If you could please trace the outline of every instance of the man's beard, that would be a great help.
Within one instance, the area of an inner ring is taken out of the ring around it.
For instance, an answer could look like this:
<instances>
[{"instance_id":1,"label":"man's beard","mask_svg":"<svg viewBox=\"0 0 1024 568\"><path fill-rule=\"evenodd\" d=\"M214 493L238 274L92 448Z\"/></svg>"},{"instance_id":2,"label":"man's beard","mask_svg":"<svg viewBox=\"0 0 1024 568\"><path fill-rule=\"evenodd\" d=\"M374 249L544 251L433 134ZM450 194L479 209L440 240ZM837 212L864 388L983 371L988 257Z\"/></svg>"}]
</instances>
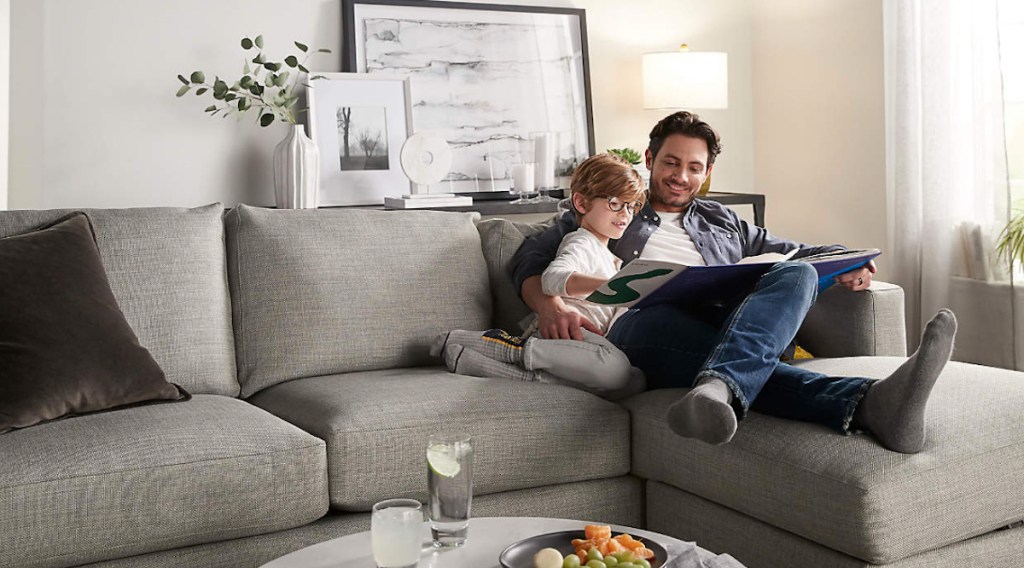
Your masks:
<instances>
[{"instance_id":1,"label":"man's beard","mask_svg":"<svg viewBox=\"0 0 1024 568\"><path fill-rule=\"evenodd\" d=\"M671 207L676 207L685 208L691 203L695 195L691 193L682 196L677 199L673 200L666 198L667 190L663 193L661 189L661 184L652 182L649 194L649 200L654 204L660 204Z\"/></svg>"}]
</instances>

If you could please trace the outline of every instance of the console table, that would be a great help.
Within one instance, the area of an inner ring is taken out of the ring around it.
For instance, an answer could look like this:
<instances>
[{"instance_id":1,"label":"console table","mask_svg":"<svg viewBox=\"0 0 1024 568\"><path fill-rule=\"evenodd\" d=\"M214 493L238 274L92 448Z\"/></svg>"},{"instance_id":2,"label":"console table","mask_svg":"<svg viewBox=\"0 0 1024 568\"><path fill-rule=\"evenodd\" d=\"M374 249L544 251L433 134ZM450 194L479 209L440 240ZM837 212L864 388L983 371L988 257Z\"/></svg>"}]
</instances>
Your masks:
<instances>
[{"instance_id":1,"label":"console table","mask_svg":"<svg viewBox=\"0 0 1024 568\"><path fill-rule=\"evenodd\" d=\"M553 213L557 211L557 203L552 202L519 204L515 205L508 201L502 200L475 200L472 206L460 207L449 207L441 209L448 211L475 211L485 215L503 215ZM751 194L724 192L710 192L702 198L713 200L726 205L752 205L755 224L764 228L765 195L761 194ZM558 192L552 192L554 196L558 196Z\"/></svg>"}]
</instances>

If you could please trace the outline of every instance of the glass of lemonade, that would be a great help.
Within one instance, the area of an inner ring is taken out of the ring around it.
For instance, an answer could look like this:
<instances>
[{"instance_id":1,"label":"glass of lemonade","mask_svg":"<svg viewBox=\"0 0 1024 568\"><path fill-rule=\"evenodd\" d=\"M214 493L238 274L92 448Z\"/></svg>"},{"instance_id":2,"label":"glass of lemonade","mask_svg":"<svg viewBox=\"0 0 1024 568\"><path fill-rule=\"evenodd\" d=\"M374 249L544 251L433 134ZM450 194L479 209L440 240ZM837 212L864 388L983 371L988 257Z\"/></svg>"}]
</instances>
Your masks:
<instances>
[{"instance_id":1,"label":"glass of lemonade","mask_svg":"<svg viewBox=\"0 0 1024 568\"><path fill-rule=\"evenodd\" d=\"M419 560L422 542L421 535L423 519L422 506L418 501L410 499L389 499L375 504L372 509L371 522L371 536L373 556L378 568L411 568L417 566Z\"/></svg>"},{"instance_id":2,"label":"glass of lemonade","mask_svg":"<svg viewBox=\"0 0 1024 568\"><path fill-rule=\"evenodd\" d=\"M430 438L426 451L428 476L429 504L429 517L434 546L439 548L456 547L463 545L467 537L473 489L472 473L473 451L470 437L466 435L435 435Z\"/></svg>"}]
</instances>

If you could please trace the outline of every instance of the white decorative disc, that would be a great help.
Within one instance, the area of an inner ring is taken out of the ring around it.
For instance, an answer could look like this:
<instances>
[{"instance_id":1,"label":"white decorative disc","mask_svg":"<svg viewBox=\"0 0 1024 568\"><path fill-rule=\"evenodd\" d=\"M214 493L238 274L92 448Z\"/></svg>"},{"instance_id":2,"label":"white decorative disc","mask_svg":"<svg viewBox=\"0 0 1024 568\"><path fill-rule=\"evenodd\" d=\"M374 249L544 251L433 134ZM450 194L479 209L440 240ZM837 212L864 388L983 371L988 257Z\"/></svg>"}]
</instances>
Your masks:
<instances>
[{"instance_id":1,"label":"white decorative disc","mask_svg":"<svg viewBox=\"0 0 1024 568\"><path fill-rule=\"evenodd\" d=\"M416 133L409 137L403 145L400 156L400 161L404 172L411 181L417 184L427 186L438 183L448 174L452 160L451 151L446 141L439 137L421 133Z\"/></svg>"}]
</instances>

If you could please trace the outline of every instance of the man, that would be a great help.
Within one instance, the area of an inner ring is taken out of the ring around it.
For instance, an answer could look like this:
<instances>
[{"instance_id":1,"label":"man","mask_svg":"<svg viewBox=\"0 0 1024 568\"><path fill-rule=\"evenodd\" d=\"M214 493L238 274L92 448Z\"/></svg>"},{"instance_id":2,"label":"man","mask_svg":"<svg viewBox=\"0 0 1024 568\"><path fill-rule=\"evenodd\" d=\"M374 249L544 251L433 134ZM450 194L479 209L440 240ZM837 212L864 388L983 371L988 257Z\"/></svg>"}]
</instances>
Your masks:
<instances>
[{"instance_id":1,"label":"man","mask_svg":"<svg viewBox=\"0 0 1024 568\"><path fill-rule=\"evenodd\" d=\"M880 381L857 377L831 377L779 362L817 296L817 273L809 264L798 262L777 263L743 298L696 299L684 305L664 304L626 312L609 331L607 338L626 353L632 364L644 371L650 388L694 387L668 410L667 422L675 433L713 444L730 442L739 422L750 409L776 416L819 423L848 434L852 428L868 430L888 449L906 453L918 453L924 445L924 410L933 385L950 354L957 324L952 313L944 309L928 324L918 351L891 376ZM721 147L717 133L694 113L678 112L663 119L653 128L645 155L651 175L648 203L610 250L626 262L639 258L665 260L690 265L735 263L745 256L798 249L794 259L843 247L815 247L778 238L740 219L734 212L716 202L695 198L698 190L711 171ZM526 241L515 255L513 276L524 301L539 315L538 330L546 338L581 338L580 328L597 332L594 325L557 298L542 294L539 275L550 261L563 235L576 228L574 217L567 213L552 227ZM871 264L836 277L837 284L855 292L869 288L875 267Z\"/></svg>"}]
</instances>

